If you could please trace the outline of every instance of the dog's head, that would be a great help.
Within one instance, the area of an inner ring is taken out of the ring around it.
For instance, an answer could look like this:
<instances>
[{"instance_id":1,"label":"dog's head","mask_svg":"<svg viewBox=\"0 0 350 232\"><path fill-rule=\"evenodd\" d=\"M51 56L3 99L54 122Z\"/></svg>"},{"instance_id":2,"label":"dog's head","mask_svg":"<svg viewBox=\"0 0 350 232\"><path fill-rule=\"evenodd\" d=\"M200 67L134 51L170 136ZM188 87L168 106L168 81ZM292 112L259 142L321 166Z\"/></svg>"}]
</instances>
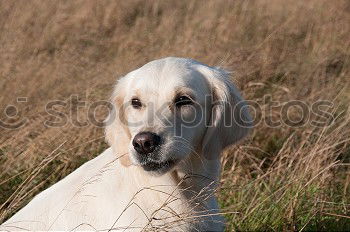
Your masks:
<instances>
[{"instance_id":1,"label":"dog's head","mask_svg":"<svg viewBox=\"0 0 350 232\"><path fill-rule=\"evenodd\" d=\"M144 170L159 174L163 174L177 165L180 161L193 154L200 155L207 159L218 159L222 149L238 141L247 134L250 123L250 117L246 106L237 90L230 81L228 72L222 69L205 65L191 59L177 58L172 57L153 61L119 79L117 83L111 100L115 107L107 120L106 131L106 138L116 154L125 154L121 159L124 165L132 164L141 166Z\"/></svg>"}]
</instances>

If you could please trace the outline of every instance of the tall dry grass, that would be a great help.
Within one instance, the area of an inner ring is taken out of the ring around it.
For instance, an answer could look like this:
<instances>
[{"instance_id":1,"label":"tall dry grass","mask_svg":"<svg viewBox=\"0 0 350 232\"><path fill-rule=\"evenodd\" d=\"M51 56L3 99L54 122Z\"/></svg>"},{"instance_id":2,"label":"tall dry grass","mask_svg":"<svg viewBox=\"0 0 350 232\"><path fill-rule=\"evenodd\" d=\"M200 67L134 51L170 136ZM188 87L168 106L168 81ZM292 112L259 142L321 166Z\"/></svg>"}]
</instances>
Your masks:
<instances>
[{"instance_id":1,"label":"tall dry grass","mask_svg":"<svg viewBox=\"0 0 350 232\"><path fill-rule=\"evenodd\" d=\"M67 112L77 104L70 96L75 95L89 104L94 101L108 98L115 80L123 74L151 60L166 56L177 56L190 57L211 65L220 65L234 71L237 84L246 99L257 101L261 106L261 118L274 120L283 117L280 112L281 107L273 108L268 115L269 108L277 101L283 104L292 100L299 100L309 104L321 99L333 102L334 106L327 109L336 119L328 127L318 128L306 123L293 128L284 124L273 129L264 123L257 124L250 138L244 143L227 150L223 157L223 169L221 189L218 193L224 211L236 212L227 215L229 230L344 230L350 228L349 166L350 158L349 90L350 76L350 3L345 0L330 1L318 0L198 1L67 1L18 1L2 0L0 4L0 109L2 122L12 123L20 118L27 118L28 122L21 129L12 130L0 128L0 221L5 219L25 204L36 194L64 177L84 162L99 154L106 146L103 139L103 129L92 125L76 127L70 122L59 128L48 127L43 123L50 117L45 111L45 105L51 100L66 100L67 106L60 109ZM19 111L17 118L7 118L4 112L10 104L17 106ZM83 107L71 116L87 121L87 107ZM17 102L17 97L27 97L27 103ZM102 109L97 116L102 120L107 114ZM298 111L291 111L289 117L298 118ZM266 95L271 95L271 101L264 101Z\"/></svg>"}]
</instances>

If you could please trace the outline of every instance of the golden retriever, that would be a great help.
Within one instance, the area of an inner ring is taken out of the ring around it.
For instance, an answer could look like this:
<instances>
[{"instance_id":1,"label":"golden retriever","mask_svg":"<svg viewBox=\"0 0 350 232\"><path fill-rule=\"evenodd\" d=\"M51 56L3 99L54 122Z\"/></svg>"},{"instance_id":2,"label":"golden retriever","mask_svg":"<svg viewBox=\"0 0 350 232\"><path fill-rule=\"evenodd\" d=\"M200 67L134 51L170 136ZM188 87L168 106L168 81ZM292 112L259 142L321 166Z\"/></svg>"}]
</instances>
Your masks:
<instances>
[{"instance_id":1,"label":"golden retriever","mask_svg":"<svg viewBox=\"0 0 350 232\"><path fill-rule=\"evenodd\" d=\"M70 230L157 231L224 231L224 221L220 213L217 200L214 193L220 173L220 154L224 148L243 138L248 133L251 122L248 110L238 91L230 80L228 72L218 67L211 67L191 59L169 57L153 61L129 73L118 80L111 101L114 107L106 121L106 139L111 147L94 159L86 163L65 178L38 195L26 206L1 226L0 230Z\"/></svg>"}]
</instances>

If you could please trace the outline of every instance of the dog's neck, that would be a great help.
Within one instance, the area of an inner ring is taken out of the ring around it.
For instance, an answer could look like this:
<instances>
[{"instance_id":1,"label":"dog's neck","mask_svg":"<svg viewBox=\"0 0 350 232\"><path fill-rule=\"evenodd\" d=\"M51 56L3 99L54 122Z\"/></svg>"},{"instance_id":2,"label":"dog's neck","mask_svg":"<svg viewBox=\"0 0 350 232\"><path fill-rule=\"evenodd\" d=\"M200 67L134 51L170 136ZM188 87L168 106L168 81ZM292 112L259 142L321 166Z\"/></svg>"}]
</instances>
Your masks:
<instances>
[{"instance_id":1,"label":"dog's neck","mask_svg":"<svg viewBox=\"0 0 350 232\"><path fill-rule=\"evenodd\" d=\"M192 199L196 195L202 193L208 195L213 195L218 185L221 168L221 163L219 158L213 160L209 160L205 158L198 152L191 154L185 160L181 161L181 165L177 165L177 167L170 172L163 175L168 175L173 181L176 186L183 190L184 196L188 199ZM133 165L127 155L122 155L120 160L121 164L126 168ZM218 155L214 157L220 157ZM154 179L154 176L151 178Z\"/></svg>"},{"instance_id":2,"label":"dog's neck","mask_svg":"<svg viewBox=\"0 0 350 232\"><path fill-rule=\"evenodd\" d=\"M187 189L194 194L202 192L206 194L213 194L217 187L219 180L220 173L221 167L221 163L219 159L212 160L208 160L197 154L189 155L188 159L184 160L182 165L175 169L171 174L176 181L181 187L183 189ZM188 197L192 197L190 193Z\"/></svg>"}]
</instances>

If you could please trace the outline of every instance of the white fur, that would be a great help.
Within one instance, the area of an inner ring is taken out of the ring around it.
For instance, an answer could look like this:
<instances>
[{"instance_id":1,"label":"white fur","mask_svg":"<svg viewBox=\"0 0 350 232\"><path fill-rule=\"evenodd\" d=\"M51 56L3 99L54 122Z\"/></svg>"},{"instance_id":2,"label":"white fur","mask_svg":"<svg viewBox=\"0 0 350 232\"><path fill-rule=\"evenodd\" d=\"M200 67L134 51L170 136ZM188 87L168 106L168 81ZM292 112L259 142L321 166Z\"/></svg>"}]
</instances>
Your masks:
<instances>
[{"instance_id":1,"label":"white fur","mask_svg":"<svg viewBox=\"0 0 350 232\"><path fill-rule=\"evenodd\" d=\"M224 148L238 141L246 135L249 127L249 115L245 107L227 108L228 104L234 104L242 100L238 92L229 79L229 73L219 68L207 66L191 59L169 57L151 62L121 78L118 82L111 100L115 105L115 109L107 121L106 138L111 147L94 159L86 163L62 180L38 195L26 206L6 222L0 226L0 230L101 230L130 231L224 231L224 220L220 215L216 197L214 193L220 172L220 154ZM160 135L164 140L160 150L162 162L172 158L179 161L169 169L149 173L143 170L131 143L134 136L141 131L151 131ZM179 92L192 95L196 104L192 107L184 107L178 110L173 104L173 98ZM199 113L195 110L202 109L202 119L193 127L183 128L179 136L179 126L184 121ZM144 105L141 110L126 106L133 96L140 98ZM163 116L159 118L147 111L151 106L156 111L162 109ZM229 126L224 126L224 120L231 121L236 122ZM166 121L174 121L177 123L166 126ZM138 125L130 126L133 121L139 121ZM215 101L219 101L218 108L214 106ZM204 96L214 96L209 100ZM213 126L207 127L208 122Z\"/></svg>"}]
</instances>

